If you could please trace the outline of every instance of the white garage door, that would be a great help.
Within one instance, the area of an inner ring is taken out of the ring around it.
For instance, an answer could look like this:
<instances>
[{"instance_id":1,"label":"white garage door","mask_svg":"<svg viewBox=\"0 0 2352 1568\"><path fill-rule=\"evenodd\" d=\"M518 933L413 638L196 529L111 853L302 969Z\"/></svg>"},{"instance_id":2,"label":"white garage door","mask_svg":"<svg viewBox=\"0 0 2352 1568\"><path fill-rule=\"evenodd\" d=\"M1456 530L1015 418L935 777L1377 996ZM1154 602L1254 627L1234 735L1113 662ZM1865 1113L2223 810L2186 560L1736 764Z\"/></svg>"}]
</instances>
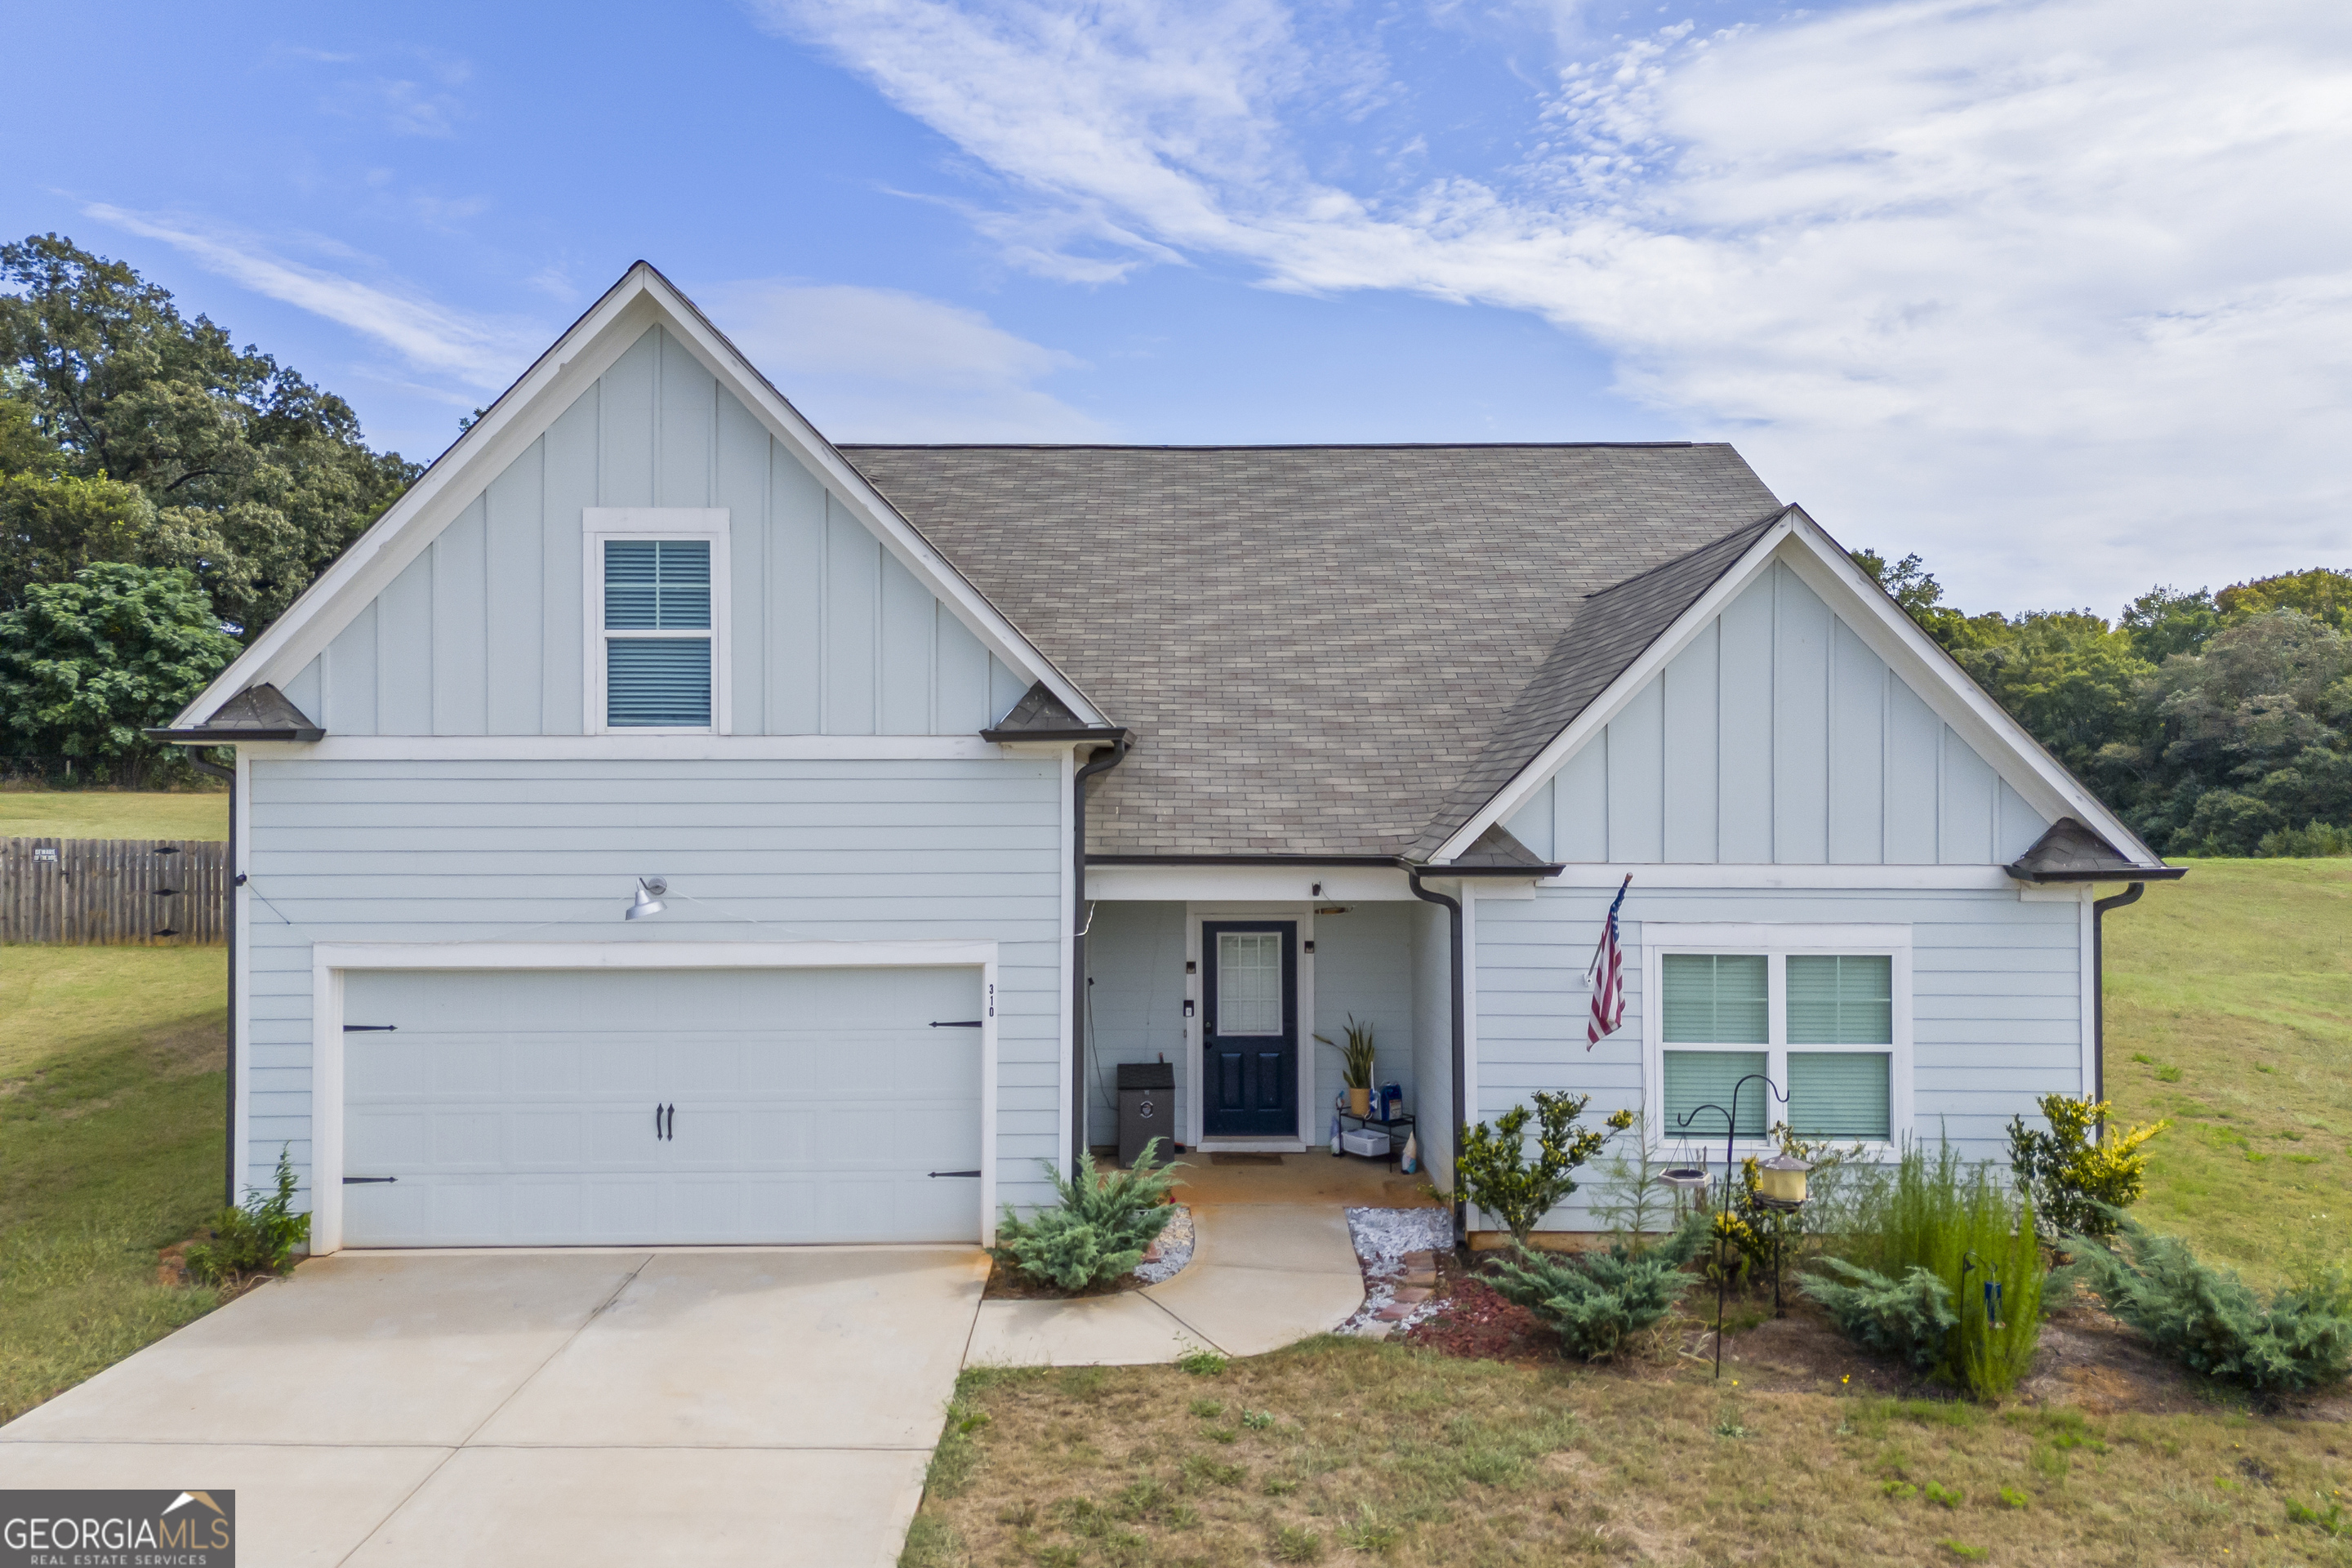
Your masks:
<instances>
[{"instance_id":1,"label":"white garage door","mask_svg":"<svg viewBox=\"0 0 2352 1568\"><path fill-rule=\"evenodd\" d=\"M979 1019L981 980L974 969L568 972L352 972L345 980L345 1244L413 1246L975 1241L980 1234L980 1183L969 1174L980 1166L982 1030L955 1025Z\"/></svg>"}]
</instances>

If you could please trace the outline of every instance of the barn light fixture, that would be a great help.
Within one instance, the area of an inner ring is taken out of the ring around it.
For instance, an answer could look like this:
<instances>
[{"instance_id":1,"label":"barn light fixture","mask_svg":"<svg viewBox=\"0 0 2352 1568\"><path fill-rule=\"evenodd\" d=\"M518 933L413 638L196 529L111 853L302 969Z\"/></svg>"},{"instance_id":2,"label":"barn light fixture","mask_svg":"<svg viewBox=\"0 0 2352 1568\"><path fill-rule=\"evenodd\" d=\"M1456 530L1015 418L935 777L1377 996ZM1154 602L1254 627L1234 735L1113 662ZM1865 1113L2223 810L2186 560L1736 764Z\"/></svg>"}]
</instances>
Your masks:
<instances>
[{"instance_id":1,"label":"barn light fixture","mask_svg":"<svg viewBox=\"0 0 2352 1568\"><path fill-rule=\"evenodd\" d=\"M665 907L660 897L668 891L666 879L660 877L640 878L631 904L625 914L625 920L633 921L662 912Z\"/></svg>"}]
</instances>

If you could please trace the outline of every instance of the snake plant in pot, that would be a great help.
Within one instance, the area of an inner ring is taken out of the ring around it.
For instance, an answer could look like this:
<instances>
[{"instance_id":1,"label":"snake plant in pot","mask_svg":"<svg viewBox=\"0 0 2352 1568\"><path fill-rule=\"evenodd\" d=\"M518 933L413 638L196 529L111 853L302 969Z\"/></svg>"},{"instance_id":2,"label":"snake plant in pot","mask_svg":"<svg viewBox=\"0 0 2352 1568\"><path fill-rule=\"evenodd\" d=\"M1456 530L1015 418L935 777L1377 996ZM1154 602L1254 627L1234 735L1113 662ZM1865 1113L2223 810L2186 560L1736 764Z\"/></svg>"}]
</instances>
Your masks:
<instances>
[{"instance_id":1,"label":"snake plant in pot","mask_svg":"<svg viewBox=\"0 0 2352 1568\"><path fill-rule=\"evenodd\" d=\"M1371 1023L1358 1024L1350 1013L1344 1031L1346 1043L1339 1047L1342 1058L1342 1083L1348 1093L1349 1115L1359 1117L1369 1115L1370 1091L1376 1063ZM1314 1037L1325 1044L1338 1046L1337 1042L1318 1034Z\"/></svg>"}]
</instances>

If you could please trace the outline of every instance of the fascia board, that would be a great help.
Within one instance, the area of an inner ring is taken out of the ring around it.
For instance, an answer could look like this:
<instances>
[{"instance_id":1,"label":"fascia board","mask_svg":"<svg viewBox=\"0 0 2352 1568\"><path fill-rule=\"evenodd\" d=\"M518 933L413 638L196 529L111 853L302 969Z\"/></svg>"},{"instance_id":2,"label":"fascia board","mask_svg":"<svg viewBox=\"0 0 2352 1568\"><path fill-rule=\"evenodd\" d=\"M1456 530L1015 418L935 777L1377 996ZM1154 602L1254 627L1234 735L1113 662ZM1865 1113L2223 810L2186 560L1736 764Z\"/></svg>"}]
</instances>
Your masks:
<instances>
[{"instance_id":1,"label":"fascia board","mask_svg":"<svg viewBox=\"0 0 2352 1568\"><path fill-rule=\"evenodd\" d=\"M2072 814L2147 868L2161 868L2160 859L1986 691L1810 517L1796 509L1795 547L1786 553L1789 563L1808 586L1830 603L1847 602L1863 611L1862 624L1847 621L1878 657L1899 671L1909 669L1920 678L1912 684L1935 712L1993 766L1998 775L2049 820Z\"/></svg>"},{"instance_id":2,"label":"fascia board","mask_svg":"<svg viewBox=\"0 0 2352 1568\"><path fill-rule=\"evenodd\" d=\"M1028 680L1043 682L1075 712L1094 726L1109 726L1110 721L989 600L811 424L689 300L650 267L648 288L664 305L672 328L725 387L761 417L772 436L825 480L828 487L918 579L930 584L989 650Z\"/></svg>"},{"instance_id":3,"label":"fascia board","mask_svg":"<svg viewBox=\"0 0 2352 1568\"><path fill-rule=\"evenodd\" d=\"M304 668L468 505L480 488L520 455L582 389L601 375L660 314L645 295L652 269L639 264L599 300L240 656L175 719L173 727L193 727L220 704L255 682L289 680Z\"/></svg>"},{"instance_id":4,"label":"fascia board","mask_svg":"<svg viewBox=\"0 0 2352 1568\"><path fill-rule=\"evenodd\" d=\"M1654 640L1559 734L1511 779L1430 858L1432 875L1469 848L1486 829L1507 817L1630 702L1647 681L1694 640L1699 631L1764 569L1780 545L1792 532L1796 508L1788 508L1709 588Z\"/></svg>"},{"instance_id":5,"label":"fascia board","mask_svg":"<svg viewBox=\"0 0 2352 1568\"><path fill-rule=\"evenodd\" d=\"M234 662L173 720L173 728L194 728L219 705L257 681L289 681L468 506L478 492L541 436L548 426L654 325L665 326L797 457L817 472L918 578L931 584L991 652L1030 680L1042 680L1080 716L1108 725L1108 720L873 488L656 269L640 261L593 306Z\"/></svg>"}]
</instances>

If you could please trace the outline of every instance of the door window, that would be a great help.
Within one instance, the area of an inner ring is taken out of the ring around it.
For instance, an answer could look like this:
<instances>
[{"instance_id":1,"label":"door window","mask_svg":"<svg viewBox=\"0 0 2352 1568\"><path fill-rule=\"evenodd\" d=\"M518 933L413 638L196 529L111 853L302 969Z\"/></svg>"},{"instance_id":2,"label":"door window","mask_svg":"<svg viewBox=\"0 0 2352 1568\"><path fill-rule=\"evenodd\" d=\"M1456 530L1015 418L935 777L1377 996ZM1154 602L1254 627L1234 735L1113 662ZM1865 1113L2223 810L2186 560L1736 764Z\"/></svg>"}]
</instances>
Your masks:
<instances>
[{"instance_id":1,"label":"door window","mask_svg":"<svg viewBox=\"0 0 2352 1568\"><path fill-rule=\"evenodd\" d=\"M1281 934L1274 931L1219 932L1218 942L1218 1033L1224 1036L1275 1036L1283 1033Z\"/></svg>"}]
</instances>

